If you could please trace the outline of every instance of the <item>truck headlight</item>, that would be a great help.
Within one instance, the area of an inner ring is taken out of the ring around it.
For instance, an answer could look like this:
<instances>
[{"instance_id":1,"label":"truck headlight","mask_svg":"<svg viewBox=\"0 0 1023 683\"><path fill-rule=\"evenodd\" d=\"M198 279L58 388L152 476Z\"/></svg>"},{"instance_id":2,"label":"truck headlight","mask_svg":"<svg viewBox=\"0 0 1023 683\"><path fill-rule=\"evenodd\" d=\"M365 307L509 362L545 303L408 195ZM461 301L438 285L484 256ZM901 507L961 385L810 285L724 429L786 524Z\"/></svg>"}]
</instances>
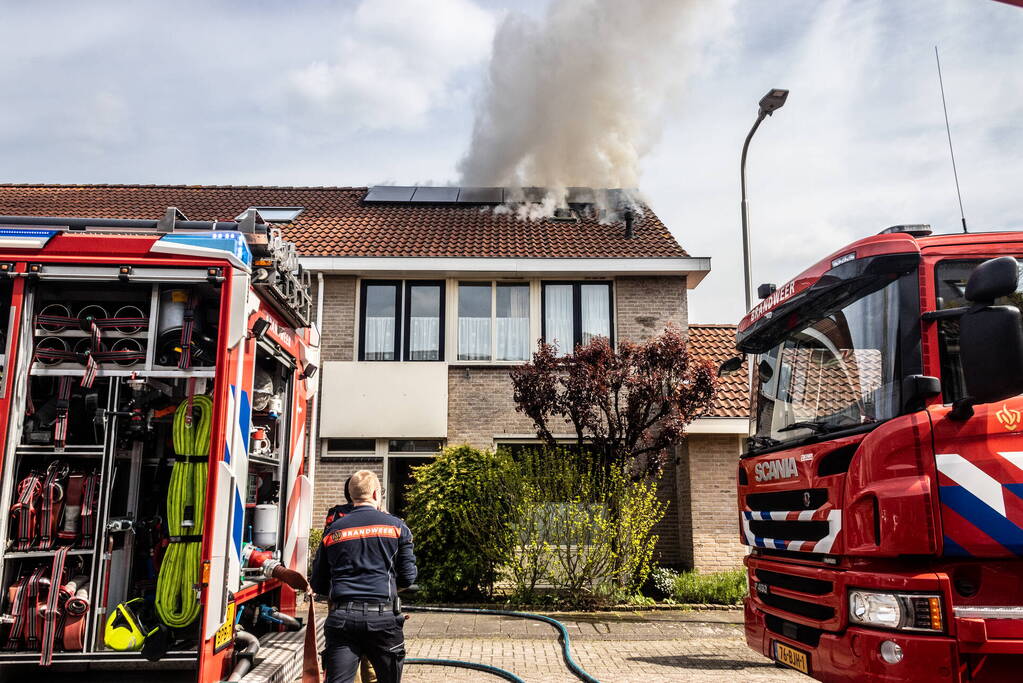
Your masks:
<instances>
[{"instance_id":1,"label":"truck headlight","mask_svg":"<svg viewBox=\"0 0 1023 683\"><path fill-rule=\"evenodd\" d=\"M942 601L940 596L932 595L878 592L852 589L849 593L849 609L850 621L855 624L890 629L940 632L944 631Z\"/></svg>"}]
</instances>

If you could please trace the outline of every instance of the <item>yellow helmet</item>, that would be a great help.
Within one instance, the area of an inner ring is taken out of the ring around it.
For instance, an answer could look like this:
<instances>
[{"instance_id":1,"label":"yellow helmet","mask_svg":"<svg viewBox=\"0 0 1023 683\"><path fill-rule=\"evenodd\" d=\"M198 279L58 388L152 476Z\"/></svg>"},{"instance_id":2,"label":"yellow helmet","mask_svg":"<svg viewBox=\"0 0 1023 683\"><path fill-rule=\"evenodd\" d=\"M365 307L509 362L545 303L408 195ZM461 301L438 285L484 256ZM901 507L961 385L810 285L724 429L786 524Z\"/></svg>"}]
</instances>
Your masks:
<instances>
[{"instance_id":1,"label":"yellow helmet","mask_svg":"<svg viewBox=\"0 0 1023 683\"><path fill-rule=\"evenodd\" d=\"M144 599L136 598L115 606L107 618L104 636L104 643L113 650L122 651L140 651L146 638L158 630L157 628L147 628L143 623L139 613L144 605Z\"/></svg>"}]
</instances>

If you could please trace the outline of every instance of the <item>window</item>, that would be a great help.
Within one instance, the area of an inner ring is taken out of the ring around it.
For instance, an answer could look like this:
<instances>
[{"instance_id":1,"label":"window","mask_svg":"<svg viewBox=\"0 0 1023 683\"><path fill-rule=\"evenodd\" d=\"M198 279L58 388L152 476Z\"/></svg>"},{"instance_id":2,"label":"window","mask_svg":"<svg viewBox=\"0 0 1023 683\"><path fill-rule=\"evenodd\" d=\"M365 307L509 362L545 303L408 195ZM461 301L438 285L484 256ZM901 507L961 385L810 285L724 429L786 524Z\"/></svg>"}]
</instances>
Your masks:
<instances>
[{"instance_id":1,"label":"window","mask_svg":"<svg viewBox=\"0 0 1023 683\"><path fill-rule=\"evenodd\" d=\"M545 282L542 286L542 309L543 338L548 342L557 345L561 354L571 353L575 346L588 343L599 335L613 340L611 286L610 282Z\"/></svg>"},{"instance_id":2,"label":"window","mask_svg":"<svg viewBox=\"0 0 1023 683\"><path fill-rule=\"evenodd\" d=\"M458 361L520 361L528 359L531 345L530 328L530 298L529 285L525 283L464 282L459 284L458 297Z\"/></svg>"},{"instance_id":3,"label":"window","mask_svg":"<svg viewBox=\"0 0 1023 683\"><path fill-rule=\"evenodd\" d=\"M966 395L965 384L959 352L959 318L943 319L938 322L939 340L939 354L941 366L941 381L944 403L952 403ZM973 271L983 260L949 260L938 262L935 271L937 295L937 309L942 310L970 305L965 298L966 283ZM999 305L1014 305L1023 309L1023 279L1021 279L1015 294L995 301Z\"/></svg>"},{"instance_id":4,"label":"window","mask_svg":"<svg viewBox=\"0 0 1023 683\"><path fill-rule=\"evenodd\" d=\"M390 440L388 443L388 453L424 453L433 454L437 453L442 449L444 444L443 440L436 439L414 440L405 439L403 440Z\"/></svg>"},{"instance_id":5,"label":"window","mask_svg":"<svg viewBox=\"0 0 1023 683\"><path fill-rule=\"evenodd\" d=\"M241 220L248 211L253 209L259 212L264 221L274 223L286 223L294 220L304 211L304 207L282 207L252 206L247 209L237 216L235 220Z\"/></svg>"},{"instance_id":6,"label":"window","mask_svg":"<svg viewBox=\"0 0 1023 683\"><path fill-rule=\"evenodd\" d=\"M442 359L443 282L408 282L406 286L406 309L405 313L408 332L405 338L405 359L415 361L434 361Z\"/></svg>"},{"instance_id":7,"label":"window","mask_svg":"<svg viewBox=\"0 0 1023 683\"><path fill-rule=\"evenodd\" d=\"M332 438L326 440L326 450L329 455L374 455L376 447L375 439Z\"/></svg>"},{"instance_id":8,"label":"window","mask_svg":"<svg viewBox=\"0 0 1023 683\"><path fill-rule=\"evenodd\" d=\"M435 281L368 281L362 281L359 332L359 359L367 361L393 361L401 359L409 361L437 361L443 359L444 282Z\"/></svg>"}]
</instances>

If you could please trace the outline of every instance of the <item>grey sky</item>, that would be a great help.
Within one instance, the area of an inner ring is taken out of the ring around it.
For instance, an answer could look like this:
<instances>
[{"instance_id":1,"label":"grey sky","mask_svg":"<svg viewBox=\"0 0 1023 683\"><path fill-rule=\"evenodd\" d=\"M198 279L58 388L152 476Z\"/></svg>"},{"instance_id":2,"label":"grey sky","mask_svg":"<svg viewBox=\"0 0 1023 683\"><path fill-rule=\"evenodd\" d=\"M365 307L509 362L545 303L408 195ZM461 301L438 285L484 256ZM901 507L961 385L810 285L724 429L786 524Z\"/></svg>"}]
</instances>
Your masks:
<instances>
[{"instance_id":1,"label":"grey sky","mask_svg":"<svg viewBox=\"0 0 1023 683\"><path fill-rule=\"evenodd\" d=\"M29 3L0 0L0 181L325 185L451 182L467 146L494 29L508 7L480 0L400 0L256 2ZM752 148L749 174L754 253L754 281L781 281L845 243L895 223L929 222L942 232L959 228L932 47L940 46L967 219L974 230L1023 228L1023 208L1017 194L1023 171L1023 10L987 0L886 1L742 0L701 15L699 55L680 55L690 76L683 90L670 98L659 142L643 161L641 189L690 254L713 257L713 272L691 296L691 321L734 322L741 313L738 231L738 152L760 97L771 86L793 90L786 108L764 124ZM540 17L545 2L506 4ZM657 49L639 42L636 50Z\"/></svg>"}]
</instances>

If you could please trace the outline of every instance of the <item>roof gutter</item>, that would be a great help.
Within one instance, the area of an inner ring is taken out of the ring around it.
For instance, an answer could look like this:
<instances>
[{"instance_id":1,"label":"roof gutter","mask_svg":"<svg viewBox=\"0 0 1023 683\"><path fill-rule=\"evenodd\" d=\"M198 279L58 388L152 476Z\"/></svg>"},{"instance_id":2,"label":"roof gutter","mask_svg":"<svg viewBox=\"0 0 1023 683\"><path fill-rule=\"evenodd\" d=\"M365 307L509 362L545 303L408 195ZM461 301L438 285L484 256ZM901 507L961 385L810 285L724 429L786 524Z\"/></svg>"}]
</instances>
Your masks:
<instances>
[{"instance_id":1,"label":"roof gutter","mask_svg":"<svg viewBox=\"0 0 1023 683\"><path fill-rule=\"evenodd\" d=\"M452 276L500 276L504 277L561 276L614 276L619 275L686 276L688 289L694 289L711 270L710 257L658 258L575 258L553 259L531 258L467 258L445 257L338 257L306 256L299 259L301 265L307 270L324 274L388 275L420 274L427 273Z\"/></svg>"}]
</instances>

